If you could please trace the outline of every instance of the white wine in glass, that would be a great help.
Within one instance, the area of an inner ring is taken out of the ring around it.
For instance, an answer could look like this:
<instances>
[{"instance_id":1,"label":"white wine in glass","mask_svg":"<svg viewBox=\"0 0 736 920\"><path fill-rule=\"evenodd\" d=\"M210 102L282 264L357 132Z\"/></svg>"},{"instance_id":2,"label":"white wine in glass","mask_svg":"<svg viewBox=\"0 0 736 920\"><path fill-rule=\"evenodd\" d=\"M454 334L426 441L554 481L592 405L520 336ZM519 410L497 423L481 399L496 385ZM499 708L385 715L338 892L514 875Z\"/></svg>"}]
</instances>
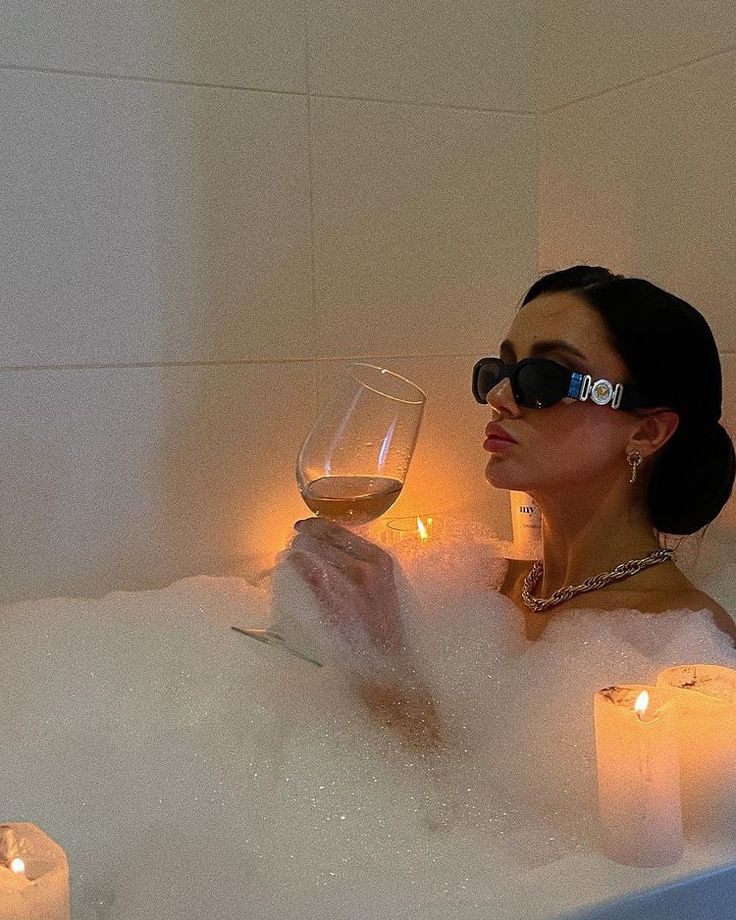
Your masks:
<instances>
[{"instance_id":1,"label":"white wine in glass","mask_svg":"<svg viewBox=\"0 0 736 920\"><path fill-rule=\"evenodd\" d=\"M320 518L326 518L354 531L378 518L390 508L400 495L418 436L426 397L422 390L410 381L386 369L366 364L353 364L345 370L318 414L299 451L296 464L297 483L305 503ZM277 644L293 654L319 665L309 639L287 605L283 607L276 598L270 627L247 628L233 627L236 631L261 641Z\"/></svg>"},{"instance_id":2,"label":"white wine in glass","mask_svg":"<svg viewBox=\"0 0 736 920\"><path fill-rule=\"evenodd\" d=\"M426 398L424 392L412 382L386 369L366 364L352 364L343 372L303 442L297 458L296 479L304 501L316 515L353 529L372 522L388 510L398 498L404 483L418 435Z\"/></svg>"},{"instance_id":3,"label":"white wine in glass","mask_svg":"<svg viewBox=\"0 0 736 920\"><path fill-rule=\"evenodd\" d=\"M306 484L302 490L303 499L309 508L318 516L343 524L361 525L376 519L393 505L400 493L403 482L389 477L349 476L325 476Z\"/></svg>"}]
</instances>

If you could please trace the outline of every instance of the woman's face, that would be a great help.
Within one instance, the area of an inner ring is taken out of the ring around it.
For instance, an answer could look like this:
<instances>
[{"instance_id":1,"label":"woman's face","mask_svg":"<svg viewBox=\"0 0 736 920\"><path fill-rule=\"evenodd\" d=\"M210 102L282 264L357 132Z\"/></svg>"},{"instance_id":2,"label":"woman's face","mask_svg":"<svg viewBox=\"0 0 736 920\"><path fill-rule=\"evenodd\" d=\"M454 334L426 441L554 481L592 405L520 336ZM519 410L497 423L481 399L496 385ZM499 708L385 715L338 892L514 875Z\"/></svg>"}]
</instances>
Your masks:
<instances>
[{"instance_id":1,"label":"woman's face","mask_svg":"<svg viewBox=\"0 0 736 920\"><path fill-rule=\"evenodd\" d=\"M639 421L632 413L566 397L550 407L541 409L522 407L516 403L509 379L505 377L488 395L486 402L496 410L491 419L501 425L518 443L490 454L485 477L496 487L543 493L576 482L604 481L606 476L628 474L626 446ZM603 377L614 385L627 379L627 371L620 357L607 345L604 325L596 312L579 296L571 292L555 292L540 295L522 307L516 315L506 338L512 345L501 348L500 358L510 364L532 356L549 358L572 370L591 375L593 382ZM579 357L559 347L536 351L534 346L550 340L563 340L584 357Z\"/></svg>"}]
</instances>

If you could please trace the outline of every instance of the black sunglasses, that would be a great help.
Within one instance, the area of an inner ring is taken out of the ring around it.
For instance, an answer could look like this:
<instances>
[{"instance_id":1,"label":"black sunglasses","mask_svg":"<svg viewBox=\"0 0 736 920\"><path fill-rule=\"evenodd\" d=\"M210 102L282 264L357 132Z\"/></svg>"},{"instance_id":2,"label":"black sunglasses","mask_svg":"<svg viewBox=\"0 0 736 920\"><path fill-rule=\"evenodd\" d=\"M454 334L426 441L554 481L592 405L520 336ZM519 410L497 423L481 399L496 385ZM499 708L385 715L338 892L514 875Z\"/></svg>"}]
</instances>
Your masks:
<instances>
[{"instance_id":1,"label":"black sunglasses","mask_svg":"<svg viewBox=\"0 0 736 920\"><path fill-rule=\"evenodd\" d=\"M629 410L646 405L638 392L632 385L613 384L604 379L593 381L590 375L573 371L554 361L543 358L528 358L513 364L507 364L497 357L484 357L475 364L472 374L472 391L477 402L486 405L488 393L505 377L509 377L514 397L519 405L530 408L548 408L567 396L583 401L589 399L599 405L609 404L616 409Z\"/></svg>"}]
</instances>

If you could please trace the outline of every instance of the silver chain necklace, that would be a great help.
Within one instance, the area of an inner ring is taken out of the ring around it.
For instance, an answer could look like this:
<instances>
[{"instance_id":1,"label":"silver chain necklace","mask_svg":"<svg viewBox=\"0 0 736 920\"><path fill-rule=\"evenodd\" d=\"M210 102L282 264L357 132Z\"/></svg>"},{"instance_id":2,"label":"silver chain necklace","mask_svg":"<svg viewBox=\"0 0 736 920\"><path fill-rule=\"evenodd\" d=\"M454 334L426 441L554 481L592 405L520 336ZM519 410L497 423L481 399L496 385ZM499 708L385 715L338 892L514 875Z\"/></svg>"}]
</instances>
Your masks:
<instances>
[{"instance_id":1,"label":"silver chain necklace","mask_svg":"<svg viewBox=\"0 0 736 920\"><path fill-rule=\"evenodd\" d=\"M643 558L630 560L617 566L613 571L590 577L580 585L572 586L565 586L559 589L547 600L536 597L531 594L543 572L543 560L536 560L531 570L524 580L524 586L522 592L522 598L526 606L540 613L578 594L601 588L608 583L628 577L647 567L667 561L673 556L674 550L667 548L660 548Z\"/></svg>"}]
</instances>

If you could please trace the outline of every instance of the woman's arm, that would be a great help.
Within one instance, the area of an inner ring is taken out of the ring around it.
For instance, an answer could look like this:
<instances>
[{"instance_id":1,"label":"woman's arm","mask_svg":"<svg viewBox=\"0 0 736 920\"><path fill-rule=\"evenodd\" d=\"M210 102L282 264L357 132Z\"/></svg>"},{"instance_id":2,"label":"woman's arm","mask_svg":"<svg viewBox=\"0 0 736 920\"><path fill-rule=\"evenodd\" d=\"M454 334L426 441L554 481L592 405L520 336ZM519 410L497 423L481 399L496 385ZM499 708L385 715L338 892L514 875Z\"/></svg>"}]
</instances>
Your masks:
<instances>
[{"instance_id":1,"label":"woman's arm","mask_svg":"<svg viewBox=\"0 0 736 920\"><path fill-rule=\"evenodd\" d=\"M333 662L349 671L355 667L349 682L375 716L414 745L431 746L439 743L442 738L440 720L430 694L423 688L408 659L393 558L382 549L332 522L314 518L299 522L295 526L299 533L292 541L287 557L309 586L320 605L322 629L337 636L342 635L349 639L343 659ZM351 658L349 647L357 635L363 636L368 661L379 662L378 672L374 677L360 667L365 663ZM380 663L385 664L385 673L381 673Z\"/></svg>"},{"instance_id":2,"label":"woman's arm","mask_svg":"<svg viewBox=\"0 0 736 920\"><path fill-rule=\"evenodd\" d=\"M355 688L373 714L384 724L395 730L410 744L420 747L434 747L440 745L445 738L440 719L431 696L421 688L381 684L362 679L355 681Z\"/></svg>"}]
</instances>

